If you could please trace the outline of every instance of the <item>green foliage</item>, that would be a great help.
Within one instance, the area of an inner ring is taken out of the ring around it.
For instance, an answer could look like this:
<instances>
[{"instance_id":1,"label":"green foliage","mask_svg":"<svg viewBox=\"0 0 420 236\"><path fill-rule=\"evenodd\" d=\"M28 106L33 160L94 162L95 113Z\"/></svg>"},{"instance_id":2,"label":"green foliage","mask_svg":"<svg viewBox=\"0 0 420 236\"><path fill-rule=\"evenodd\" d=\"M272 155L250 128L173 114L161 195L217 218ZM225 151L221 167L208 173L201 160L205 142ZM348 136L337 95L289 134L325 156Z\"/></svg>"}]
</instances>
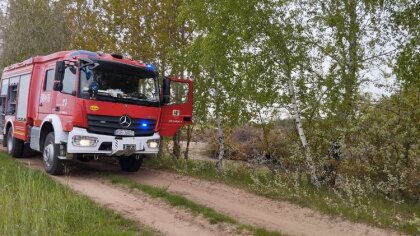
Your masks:
<instances>
[{"instance_id":1,"label":"green foliage","mask_svg":"<svg viewBox=\"0 0 420 236\"><path fill-rule=\"evenodd\" d=\"M317 51L317 58L312 59L321 63L329 62L324 70L328 72L318 80L321 84L321 91L324 96L318 98L324 107L318 107L324 113L334 120L333 127L345 128L357 113L358 101L360 90L360 86L375 83L369 70L387 70L387 62L393 47L390 43L389 22L390 12L382 1L342 1L332 0L313 3L309 1L305 6L309 7L308 15L310 19L304 30L308 35L314 37L308 41ZM338 131L334 139L339 139L344 135ZM312 26L318 30L311 30Z\"/></svg>"},{"instance_id":2,"label":"green foliage","mask_svg":"<svg viewBox=\"0 0 420 236\"><path fill-rule=\"evenodd\" d=\"M395 73L397 74L397 78L403 83L405 87L415 86L418 87L420 86L420 36L419 28L420 22L420 5L414 1L409 1L409 3L403 4L403 7L393 12L393 19L392 21L394 30L397 35L397 40L400 41L399 45L400 51L397 56L397 62L395 66Z\"/></svg>"},{"instance_id":3,"label":"green foliage","mask_svg":"<svg viewBox=\"0 0 420 236\"><path fill-rule=\"evenodd\" d=\"M154 235L150 230L138 229L136 224L128 220L124 219L120 216L109 210L102 208L87 198L75 193L69 189L57 183L43 173L22 166L17 163L4 154L0 154L0 208L2 213L0 215L0 234L3 235L138 235L139 233L143 235Z\"/></svg>"},{"instance_id":4,"label":"green foliage","mask_svg":"<svg viewBox=\"0 0 420 236\"><path fill-rule=\"evenodd\" d=\"M2 27L3 49L1 63L2 67L22 61L38 54L46 54L67 49L70 41L69 32L66 15L64 10L65 6L61 1L31 0L10 0L8 6L7 13L4 17Z\"/></svg>"},{"instance_id":5,"label":"green foliage","mask_svg":"<svg viewBox=\"0 0 420 236\"><path fill-rule=\"evenodd\" d=\"M333 130L329 129L335 121L327 118L312 120L309 134L312 151L318 170L318 174L325 187L340 188L339 179L348 178L359 181L369 181L374 185L372 191L393 201L420 201L420 182L419 147L420 133L418 127L420 114L419 95L418 89L412 88L397 93L388 98L384 98L374 106L367 98L360 98L359 107L359 113L349 125L348 129ZM258 165L264 165L279 173L286 172L302 173L306 171L305 161L303 157L303 153L298 144L298 138L293 131L293 124L283 120L284 127L271 129L268 138L264 139L264 135L256 124L232 129L226 139L226 158L245 161ZM217 154L218 148L216 136L209 131L207 138L203 137L199 140L209 143L209 156L213 157ZM334 139L333 132L341 132L346 137L338 141Z\"/></svg>"},{"instance_id":6,"label":"green foliage","mask_svg":"<svg viewBox=\"0 0 420 236\"><path fill-rule=\"evenodd\" d=\"M392 199L399 200L409 200L420 201L420 131L418 127L420 123L420 105L418 101L420 95L419 90L415 89L405 90L395 94L388 98L384 99L375 106L368 105L362 108L362 114L354 128L349 131L348 140L343 148L342 152L343 163L341 163L337 172L354 178L362 178L367 177L371 178L373 182L377 184L378 190Z\"/></svg>"},{"instance_id":7,"label":"green foliage","mask_svg":"<svg viewBox=\"0 0 420 236\"><path fill-rule=\"evenodd\" d=\"M251 48L260 35L256 32L260 19L264 12L257 7L259 1L252 0L248 1L231 1L227 2L190 0L185 2L180 11L179 20L184 21L193 28L196 36L185 49L187 68L195 79L195 100L197 121L206 121L209 114L209 110L214 109L216 113L220 112L223 119L230 125L247 122L251 117L246 105L254 101L255 82L259 81L263 83L262 76L254 71L252 75L244 71L253 70L261 71L261 67L254 67L250 64L256 61L252 56ZM262 85L260 89L266 89Z\"/></svg>"},{"instance_id":8,"label":"green foliage","mask_svg":"<svg viewBox=\"0 0 420 236\"><path fill-rule=\"evenodd\" d=\"M344 194L343 202L351 198L347 209L356 204L368 205L372 195L394 202L419 201L420 192L419 161L419 76L419 22L420 6L416 1L332 0L323 1L255 0L218 1L214 0L194 0L134 1L100 0L86 1L80 0L70 1L12 0L1 18L3 49L1 65L5 66L36 54L42 54L70 47L97 50L126 52L138 59L154 62L159 66L163 75L180 75L194 80L194 122L210 127L216 124L216 114L220 115L226 131L227 154L233 159L249 160L268 165L267 158L277 162L276 172L304 176L307 170L302 148L290 120L278 121L279 114L289 114L291 100L288 91L288 82L294 86L305 132L324 188ZM395 77L399 79L389 97L382 97L373 102L373 98L361 93L361 87ZM362 185L363 192L369 192L369 198L352 197L353 191L359 191L359 182L372 182L372 189ZM188 168L211 172L212 163L208 163ZM246 170L238 170L232 176L249 180ZM218 150L218 140L212 137L213 150ZM175 168L185 168L173 162ZM280 186L266 185L280 190Z\"/></svg>"},{"instance_id":9,"label":"green foliage","mask_svg":"<svg viewBox=\"0 0 420 236\"><path fill-rule=\"evenodd\" d=\"M114 25L116 21L112 21L116 17L106 15L110 13L109 9L105 9L102 5L109 2L97 0L92 1L78 0L63 0L66 5L66 9L71 35L70 47L74 49L82 49L94 51L118 52L117 37L119 36L115 34L116 26L114 27L110 25L110 20ZM116 8L116 12L121 8Z\"/></svg>"}]
</instances>

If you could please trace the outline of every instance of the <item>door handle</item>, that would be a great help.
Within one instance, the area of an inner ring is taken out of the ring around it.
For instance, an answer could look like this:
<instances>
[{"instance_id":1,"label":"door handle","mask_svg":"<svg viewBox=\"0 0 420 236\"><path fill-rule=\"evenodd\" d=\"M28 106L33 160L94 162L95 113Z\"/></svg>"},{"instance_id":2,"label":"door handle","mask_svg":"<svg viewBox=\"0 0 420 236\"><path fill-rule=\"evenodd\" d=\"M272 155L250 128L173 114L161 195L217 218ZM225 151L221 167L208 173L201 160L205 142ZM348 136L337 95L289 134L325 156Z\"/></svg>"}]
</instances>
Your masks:
<instances>
[{"instance_id":1,"label":"door handle","mask_svg":"<svg viewBox=\"0 0 420 236\"><path fill-rule=\"evenodd\" d=\"M44 105L41 103L38 105L41 107Z\"/></svg>"},{"instance_id":2,"label":"door handle","mask_svg":"<svg viewBox=\"0 0 420 236\"><path fill-rule=\"evenodd\" d=\"M60 111L60 107L56 106L58 107L55 107L55 111L58 111L56 112Z\"/></svg>"}]
</instances>

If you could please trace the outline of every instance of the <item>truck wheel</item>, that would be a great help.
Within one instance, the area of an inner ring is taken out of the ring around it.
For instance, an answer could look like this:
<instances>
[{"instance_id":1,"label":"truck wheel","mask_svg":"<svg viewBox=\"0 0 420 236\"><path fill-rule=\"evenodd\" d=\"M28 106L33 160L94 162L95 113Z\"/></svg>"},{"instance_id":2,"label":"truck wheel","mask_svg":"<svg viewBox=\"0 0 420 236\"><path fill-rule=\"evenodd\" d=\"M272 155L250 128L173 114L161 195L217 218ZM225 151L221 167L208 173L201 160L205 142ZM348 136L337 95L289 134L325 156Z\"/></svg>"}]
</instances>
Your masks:
<instances>
[{"instance_id":1,"label":"truck wheel","mask_svg":"<svg viewBox=\"0 0 420 236\"><path fill-rule=\"evenodd\" d=\"M120 169L126 172L137 172L140 168L142 164L143 159L141 157L137 159L136 158L135 156L130 156L126 157L120 157L119 159Z\"/></svg>"},{"instance_id":2,"label":"truck wheel","mask_svg":"<svg viewBox=\"0 0 420 236\"><path fill-rule=\"evenodd\" d=\"M52 175L62 175L64 172L65 166L63 161L58 158L59 152L59 145L55 144L55 137L53 132L50 132L46 137L44 142L42 154L43 154L43 160L44 168L46 172Z\"/></svg>"},{"instance_id":3,"label":"truck wheel","mask_svg":"<svg viewBox=\"0 0 420 236\"><path fill-rule=\"evenodd\" d=\"M22 157L24 142L21 140L13 137L13 129L11 128L9 128L7 134L7 141L6 139L7 145L7 150L8 154L16 158L20 158Z\"/></svg>"}]
</instances>

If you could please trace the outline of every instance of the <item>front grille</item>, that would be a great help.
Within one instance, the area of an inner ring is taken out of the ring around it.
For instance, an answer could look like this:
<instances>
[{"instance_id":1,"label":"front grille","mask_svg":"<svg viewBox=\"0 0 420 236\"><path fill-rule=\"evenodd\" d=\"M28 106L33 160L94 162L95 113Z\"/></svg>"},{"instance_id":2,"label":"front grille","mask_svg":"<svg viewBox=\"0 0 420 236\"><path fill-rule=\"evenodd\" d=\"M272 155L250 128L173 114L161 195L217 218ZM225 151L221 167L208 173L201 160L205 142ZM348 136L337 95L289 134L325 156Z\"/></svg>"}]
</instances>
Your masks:
<instances>
[{"instance_id":1,"label":"front grille","mask_svg":"<svg viewBox=\"0 0 420 236\"><path fill-rule=\"evenodd\" d=\"M154 130L156 125L156 121L149 119L139 119L131 118L131 124L129 127L125 128L120 125L120 117L105 116L93 115L88 115L88 132L97 134L110 135L114 135L115 130L120 129L133 130L136 136L150 136L154 134ZM146 127L142 125L147 124Z\"/></svg>"},{"instance_id":2,"label":"front grille","mask_svg":"<svg viewBox=\"0 0 420 236\"><path fill-rule=\"evenodd\" d=\"M112 149L112 142L105 142L101 143L101 144L99 148L100 151L111 151Z\"/></svg>"}]
</instances>

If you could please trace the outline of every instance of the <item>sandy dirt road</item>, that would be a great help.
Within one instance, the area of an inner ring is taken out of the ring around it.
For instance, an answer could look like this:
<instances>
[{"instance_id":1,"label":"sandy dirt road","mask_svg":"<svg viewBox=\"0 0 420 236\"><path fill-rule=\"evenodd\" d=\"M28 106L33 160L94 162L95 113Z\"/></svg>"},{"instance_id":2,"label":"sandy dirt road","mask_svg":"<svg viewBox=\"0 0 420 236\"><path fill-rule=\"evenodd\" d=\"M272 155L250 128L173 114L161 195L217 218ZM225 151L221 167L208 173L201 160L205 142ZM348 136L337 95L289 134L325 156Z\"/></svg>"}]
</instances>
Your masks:
<instances>
[{"instance_id":1,"label":"sandy dirt road","mask_svg":"<svg viewBox=\"0 0 420 236\"><path fill-rule=\"evenodd\" d=\"M94 176L95 171L91 167L81 164L77 164L72 167L71 176L59 177L53 176L52 178L61 183L82 194L87 196L96 202L119 213L125 217L146 226L154 229L164 235L184 236L209 235L233 235L237 232L234 226L223 224L212 225L207 220L200 216L193 215L186 210L170 206L161 200L150 198L149 196L138 191L131 191L125 188L117 187L99 179ZM40 158L26 158L17 160L36 169L43 170L42 162Z\"/></svg>"},{"instance_id":2,"label":"sandy dirt road","mask_svg":"<svg viewBox=\"0 0 420 236\"><path fill-rule=\"evenodd\" d=\"M211 207L236 219L241 223L249 224L258 227L263 227L290 235L398 235L397 233L359 223L354 223L340 219L334 219L309 209L302 208L290 203L272 200L249 193L243 190L217 183L213 183L181 175L158 170L142 169L137 173L122 173L116 165L98 162L75 164L70 177L54 177L59 181L68 185L75 190L90 197L97 202L118 212L129 218L155 228L166 235L228 235L235 234L235 230L229 225L211 225L204 219L194 216L183 210L173 208L158 200L150 198L143 194L130 191L107 184L93 177L92 173L104 171L122 175L143 184L155 186L167 187L169 191L183 196L198 203ZM43 167L40 158L22 159L22 161L38 168Z\"/></svg>"},{"instance_id":3,"label":"sandy dirt road","mask_svg":"<svg viewBox=\"0 0 420 236\"><path fill-rule=\"evenodd\" d=\"M219 211L231 216L240 222L281 232L291 235L396 235L398 234L359 223L353 223L339 219L333 219L312 210L299 207L293 204L272 200L249 193L243 190L234 188L221 184L204 181L189 177L162 171L144 169L140 172L136 174L124 175L140 183L156 186L161 186L168 187L169 191L182 195L192 200L213 208Z\"/></svg>"}]
</instances>

